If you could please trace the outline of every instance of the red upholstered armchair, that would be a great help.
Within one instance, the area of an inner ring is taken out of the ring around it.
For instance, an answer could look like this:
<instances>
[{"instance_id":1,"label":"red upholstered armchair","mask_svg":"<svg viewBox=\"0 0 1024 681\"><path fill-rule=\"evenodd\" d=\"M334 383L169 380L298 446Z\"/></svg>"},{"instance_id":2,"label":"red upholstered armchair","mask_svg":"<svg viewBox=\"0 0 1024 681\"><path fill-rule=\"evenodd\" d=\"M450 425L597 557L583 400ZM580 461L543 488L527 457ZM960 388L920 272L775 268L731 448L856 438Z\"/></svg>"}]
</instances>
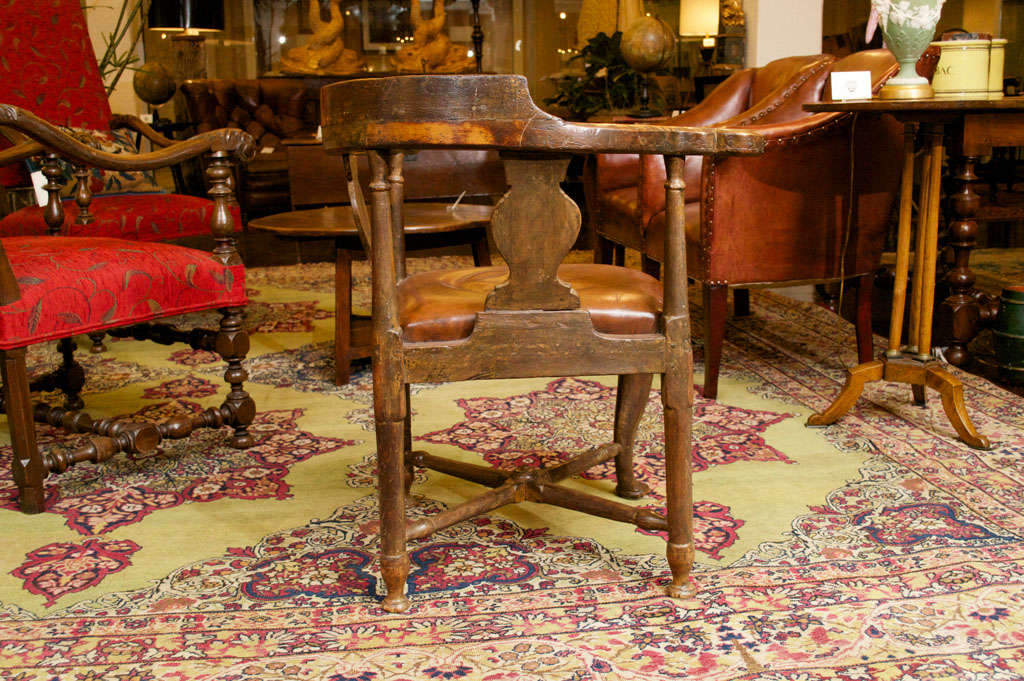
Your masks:
<instances>
[{"instance_id":1,"label":"red upholstered armchair","mask_svg":"<svg viewBox=\"0 0 1024 681\"><path fill-rule=\"evenodd\" d=\"M113 171L147 169L209 151L211 158L207 173L213 199L209 227L216 245L212 253L164 243L144 243L101 236L20 236L3 238L0 247L0 366L4 378L3 401L14 450L13 471L21 510L40 513L46 505L45 477L80 461L100 462L121 451L150 452L165 438L183 438L199 427L232 427L231 446L250 447L254 440L247 430L254 417L254 403L242 387L247 375L241 364L248 350L248 337L242 323L246 303L244 267L236 250L230 208L232 163L253 155L253 139L245 132L224 130L205 133L153 154L131 155L99 152L18 107L0 104L0 126L8 126L28 136L48 152L43 169L49 200L45 210L46 224L59 227L64 221L57 155L82 166L97 166ZM217 351L227 363L228 395L221 406L156 424L117 419L93 419L81 410L82 368L74 361L72 336L123 327L137 325L114 333L166 342L184 341L197 348ZM60 369L29 384L25 363L26 346L56 339L65 361ZM33 420L94 436L73 451L41 453L36 444ZM214 308L222 314L219 331L179 331L150 320ZM30 403L30 389L61 389L68 395L64 408Z\"/></svg>"},{"instance_id":2,"label":"red upholstered armchair","mask_svg":"<svg viewBox=\"0 0 1024 681\"><path fill-rule=\"evenodd\" d=\"M135 129L160 148L173 143L136 118L112 115L79 0L0 0L0 38L5 48L0 63L0 102L23 108L56 125L70 127L81 140L91 136L95 146L105 148L131 140L126 129ZM207 234L214 204L207 198L152 192L158 189L145 174L134 171L129 177L120 173L74 175L65 188L65 220L55 231L66 236L106 236L144 241L162 241ZM0 236L37 235L47 232L41 208L29 206L0 219ZM39 152L38 144L24 143L0 153L1 178L8 184L28 184L21 162ZM235 227L241 226L236 207Z\"/></svg>"},{"instance_id":3,"label":"red upholstered armchair","mask_svg":"<svg viewBox=\"0 0 1024 681\"><path fill-rule=\"evenodd\" d=\"M737 311L745 313L747 287L780 286L850 279L857 287L857 342L860 361L871 359L870 275L878 265L891 209L897 194L902 127L890 118L856 118L843 114L806 114L801 104L828 98L827 81L831 71L870 70L876 91L896 70L896 62L887 50L858 52L841 60L810 58L794 80L746 111L735 114L735 97L717 90L701 106L701 120L690 120L690 111L672 122L689 125L711 122L709 109L718 103L729 112L720 125L741 126L766 136L766 153L756 158L717 158L698 167L687 167L686 235L689 276L703 285L705 344L705 397L716 397L729 287L737 289ZM597 233L603 239L639 249L644 256L645 269L655 272L664 255L664 204L655 197L665 178L664 166L655 157L645 157L639 174L638 203L632 214L642 216L626 242L615 229L626 221L605 219L615 205L599 197ZM719 87L741 85L730 81L757 77L739 72ZM607 260L609 248L598 254Z\"/></svg>"}]
</instances>

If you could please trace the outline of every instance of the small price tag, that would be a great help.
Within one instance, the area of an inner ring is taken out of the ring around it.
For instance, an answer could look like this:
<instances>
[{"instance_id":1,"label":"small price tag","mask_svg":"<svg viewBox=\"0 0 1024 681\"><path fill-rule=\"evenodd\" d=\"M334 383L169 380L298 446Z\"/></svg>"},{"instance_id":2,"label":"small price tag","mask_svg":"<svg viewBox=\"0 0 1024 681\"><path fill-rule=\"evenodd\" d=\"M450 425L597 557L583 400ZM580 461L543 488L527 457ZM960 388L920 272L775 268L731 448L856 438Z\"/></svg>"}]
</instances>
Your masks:
<instances>
[{"instance_id":1,"label":"small price tag","mask_svg":"<svg viewBox=\"0 0 1024 681\"><path fill-rule=\"evenodd\" d=\"M861 99L870 99L872 95L871 80L871 75L869 71L852 71L848 72L831 72L831 97L835 101Z\"/></svg>"},{"instance_id":2,"label":"small price tag","mask_svg":"<svg viewBox=\"0 0 1024 681\"><path fill-rule=\"evenodd\" d=\"M46 179L42 171L31 171L30 176L38 206L46 207L48 201L48 194L44 187L46 183Z\"/></svg>"}]
</instances>

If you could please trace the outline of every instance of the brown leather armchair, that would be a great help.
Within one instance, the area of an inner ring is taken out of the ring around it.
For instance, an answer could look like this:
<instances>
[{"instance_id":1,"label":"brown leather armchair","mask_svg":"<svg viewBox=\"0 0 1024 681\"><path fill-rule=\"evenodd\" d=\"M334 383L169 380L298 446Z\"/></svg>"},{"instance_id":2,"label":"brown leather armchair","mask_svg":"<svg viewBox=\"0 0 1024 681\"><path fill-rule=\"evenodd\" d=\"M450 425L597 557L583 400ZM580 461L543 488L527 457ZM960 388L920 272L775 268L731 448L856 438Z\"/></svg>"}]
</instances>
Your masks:
<instances>
[{"instance_id":1,"label":"brown leather armchair","mask_svg":"<svg viewBox=\"0 0 1024 681\"><path fill-rule=\"evenodd\" d=\"M189 119L199 133L222 128L240 128L253 135L257 142L257 157L238 173L237 194L244 218L289 209L290 205L286 153L281 141L286 138L316 135L316 127L307 113L308 89L301 80L268 78L264 79L222 79L188 80L180 86L187 105Z\"/></svg>"},{"instance_id":2,"label":"brown leather armchair","mask_svg":"<svg viewBox=\"0 0 1024 681\"><path fill-rule=\"evenodd\" d=\"M860 362L871 360L870 276L879 263L889 217L898 189L902 127L892 118L855 117L845 114L808 114L802 110L802 103L827 99L827 77L833 71L869 70L876 89L896 71L896 62L887 50L857 52L839 61L810 61L798 70L794 79L740 114L734 114L737 98L728 91L709 96L703 116L716 101L729 111L719 125L744 126L767 137L766 154L755 158L719 158L698 167L688 167L686 217L688 275L703 284L705 344L704 397L716 397L729 287L735 287L737 313L747 312L746 287L781 286L849 279L857 286L857 343ZM621 227L625 220L606 221L610 200L599 198L598 238L641 250L646 271L656 271L664 256L664 204L654 197L665 178L664 166L655 157L643 157L639 181L631 241L620 240L606 226ZM758 77L739 72L719 87L742 87L742 79ZM707 123L709 117L698 121L684 114L672 122L681 125ZM598 256L607 262L610 248L601 248Z\"/></svg>"}]
</instances>

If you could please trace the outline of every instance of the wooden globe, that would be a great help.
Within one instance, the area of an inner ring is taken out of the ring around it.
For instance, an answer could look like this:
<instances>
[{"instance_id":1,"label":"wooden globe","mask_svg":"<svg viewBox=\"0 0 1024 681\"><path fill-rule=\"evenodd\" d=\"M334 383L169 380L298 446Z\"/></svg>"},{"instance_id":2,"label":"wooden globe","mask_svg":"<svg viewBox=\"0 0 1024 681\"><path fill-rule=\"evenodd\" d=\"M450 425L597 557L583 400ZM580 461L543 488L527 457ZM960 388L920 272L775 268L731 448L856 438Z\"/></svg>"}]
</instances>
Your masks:
<instances>
[{"instance_id":1,"label":"wooden globe","mask_svg":"<svg viewBox=\"0 0 1024 681\"><path fill-rule=\"evenodd\" d=\"M167 67L160 63L153 62L142 65L136 72L133 79L133 88L138 97L145 102L153 106L157 106L168 101L174 96L176 86L173 76Z\"/></svg>"},{"instance_id":2,"label":"wooden globe","mask_svg":"<svg viewBox=\"0 0 1024 681\"><path fill-rule=\"evenodd\" d=\"M676 37L671 27L661 19L651 16L644 16L631 23L623 33L621 40L621 49L624 59L630 67L639 72L644 73L665 67L671 60L675 53Z\"/></svg>"}]
</instances>

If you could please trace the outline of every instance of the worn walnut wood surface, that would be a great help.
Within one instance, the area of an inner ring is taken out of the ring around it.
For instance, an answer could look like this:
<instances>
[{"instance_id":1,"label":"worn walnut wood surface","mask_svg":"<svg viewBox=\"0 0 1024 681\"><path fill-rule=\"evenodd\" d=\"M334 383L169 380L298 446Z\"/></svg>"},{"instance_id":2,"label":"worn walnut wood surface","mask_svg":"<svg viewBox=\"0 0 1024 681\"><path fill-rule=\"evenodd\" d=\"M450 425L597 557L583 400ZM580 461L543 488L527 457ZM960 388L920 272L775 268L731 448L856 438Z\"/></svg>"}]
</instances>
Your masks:
<instances>
[{"instance_id":1,"label":"worn walnut wood surface","mask_svg":"<svg viewBox=\"0 0 1024 681\"><path fill-rule=\"evenodd\" d=\"M569 123L542 111L531 101L525 77L504 75L406 76L401 78L363 79L336 83L321 89L322 129L325 149L332 151L395 148L436 148L447 147L578 153L761 154L764 140L756 134L723 128L666 127L643 125L589 124Z\"/></svg>"},{"instance_id":2,"label":"worn walnut wood surface","mask_svg":"<svg viewBox=\"0 0 1024 681\"><path fill-rule=\"evenodd\" d=\"M852 112L856 111L885 113L902 112L966 112L971 113L1024 111L1024 96L970 99L929 98L925 99L890 100L876 99L829 101L806 103L802 106L805 110L813 112Z\"/></svg>"},{"instance_id":3,"label":"worn walnut wood surface","mask_svg":"<svg viewBox=\"0 0 1024 681\"><path fill-rule=\"evenodd\" d=\"M334 206L323 208L288 212L259 218L249 221L248 227L271 232L284 236L301 237L321 237L356 236L358 232L350 206ZM458 231L472 227L484 226L490 219L494 207L462 203L453 210L448 210L450 203L405 203L404 209L406 234L428 234Z\"/></svg>"}]
</instances>

